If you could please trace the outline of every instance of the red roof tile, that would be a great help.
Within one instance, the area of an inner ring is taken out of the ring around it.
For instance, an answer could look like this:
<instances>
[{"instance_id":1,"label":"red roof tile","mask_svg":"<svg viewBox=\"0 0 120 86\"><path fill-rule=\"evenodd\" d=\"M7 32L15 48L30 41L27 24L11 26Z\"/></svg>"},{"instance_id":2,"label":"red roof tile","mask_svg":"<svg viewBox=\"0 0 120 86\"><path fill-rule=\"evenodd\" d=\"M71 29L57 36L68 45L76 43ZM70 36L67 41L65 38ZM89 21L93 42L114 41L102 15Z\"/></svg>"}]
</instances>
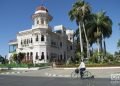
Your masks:
<instances>
[{"instance_id":1,"label":"red roof tile","mask_svg":"<svg viewBox=\"0 0 120 86\"><path fill-rule=\"evenodd\" d=\"M42 10L48 12L47 8L43 6L38 6L36 9L36 11Z\"/></svg>"}]
</instances>

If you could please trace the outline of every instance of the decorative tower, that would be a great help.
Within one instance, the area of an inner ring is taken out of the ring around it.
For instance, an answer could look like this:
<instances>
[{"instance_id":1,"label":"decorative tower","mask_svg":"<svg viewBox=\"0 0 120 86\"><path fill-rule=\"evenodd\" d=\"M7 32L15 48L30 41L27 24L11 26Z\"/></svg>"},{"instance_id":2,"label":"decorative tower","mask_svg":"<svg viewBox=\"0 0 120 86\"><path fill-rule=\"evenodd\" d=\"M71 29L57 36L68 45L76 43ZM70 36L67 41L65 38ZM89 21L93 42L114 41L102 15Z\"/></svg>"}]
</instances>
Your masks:
<instances>
[{"instance_id":1,"label":"decorative tower","mask_svg":"<svg viewBox=\"0 0 120 86\"><path fill-rule=\"evenodd\" d=\"M40 7L37 7L35 12L32 16L33 22L32 29L38 28L42 28L45 27L46 29L46 25L48 28L49 24L50 20L51 21L53 17L50 15L46 7L42 6L38 6Z\"/></svg>"},{"instance_id":2,"label":"decorative tower","mask_svg":"<svg viewBox=\"0 0 120 86\"><path fill-rule=\"evenodd\" d=\"M73 39L74 31L72 30L66 30L66 33L68 37L68 40L72 42L73 44Z\"/></svg>"}]
</instances>

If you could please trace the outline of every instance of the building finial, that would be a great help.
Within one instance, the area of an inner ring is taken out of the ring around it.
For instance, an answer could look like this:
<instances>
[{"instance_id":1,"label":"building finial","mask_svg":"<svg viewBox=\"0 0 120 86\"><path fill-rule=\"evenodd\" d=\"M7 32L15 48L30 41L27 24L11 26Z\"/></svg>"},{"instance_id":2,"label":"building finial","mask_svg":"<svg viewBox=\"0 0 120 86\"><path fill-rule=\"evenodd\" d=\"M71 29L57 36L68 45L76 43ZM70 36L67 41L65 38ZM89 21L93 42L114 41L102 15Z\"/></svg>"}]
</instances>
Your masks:
<instances>
[{"instance_id":1,"label":"building finial","mask_svg":"<svg viewBox=\"0 0 120 86\"><path fill-rule=\"evenodd\" d=\"M44 4L44 0L41 0L41 6L45 5Z\"/></svg>"}]
</instances>

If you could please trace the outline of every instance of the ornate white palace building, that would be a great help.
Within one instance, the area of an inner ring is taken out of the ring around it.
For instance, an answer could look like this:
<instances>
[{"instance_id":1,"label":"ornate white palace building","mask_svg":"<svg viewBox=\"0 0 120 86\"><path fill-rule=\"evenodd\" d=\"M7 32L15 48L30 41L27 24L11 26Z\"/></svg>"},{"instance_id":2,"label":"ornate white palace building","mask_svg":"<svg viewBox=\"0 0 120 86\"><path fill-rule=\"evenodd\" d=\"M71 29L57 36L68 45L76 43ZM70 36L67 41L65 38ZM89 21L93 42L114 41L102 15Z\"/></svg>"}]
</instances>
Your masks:
<instances>
[{"instance_id":1,"label":"ornate white palace building","mask_svg":"<svg viewBox=\"0 0 120 86\"><path fill-rule=\"evenodd\" d=\"M32 16L33 24L31 29L26 30L18 32L17 35L16 40L13 40L9 41L9 50L8 59L14 53L12 52L20 53L18 52L25 53L24 61L30 61L34 63L46 63L55 60L59 62L60 61L64 61L64 62L68 60L69 58L73 58L74 57L73 40L73 34L74 32L75 31L66 29L63 25L54 26L54 28L53 29L50 25L49 27L49 22L52 21L52 17L53 18L49 13L46 7L42 6L38 6L40 7L37 7L35 12Z\"/></svg>"}]
</instances>

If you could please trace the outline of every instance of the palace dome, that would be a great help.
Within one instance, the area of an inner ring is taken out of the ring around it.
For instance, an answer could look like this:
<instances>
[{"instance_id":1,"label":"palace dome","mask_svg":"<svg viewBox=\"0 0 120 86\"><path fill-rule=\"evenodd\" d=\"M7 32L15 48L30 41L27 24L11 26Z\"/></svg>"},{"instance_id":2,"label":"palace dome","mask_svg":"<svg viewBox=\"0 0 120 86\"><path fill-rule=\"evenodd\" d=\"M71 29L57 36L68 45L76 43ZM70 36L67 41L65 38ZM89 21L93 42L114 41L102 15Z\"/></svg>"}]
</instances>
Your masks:
<instances>
[{"instance_id":1,"label":"palace dome","mask_svg":"<svg viewBox=\"0 0 120 86\"><path fill-rule=\"evenodd\" d=\"M48 9L46 7L42 6L38 6L36 9L36 11L44 11L48 12Z\"/></svg>"}]
</instances>

